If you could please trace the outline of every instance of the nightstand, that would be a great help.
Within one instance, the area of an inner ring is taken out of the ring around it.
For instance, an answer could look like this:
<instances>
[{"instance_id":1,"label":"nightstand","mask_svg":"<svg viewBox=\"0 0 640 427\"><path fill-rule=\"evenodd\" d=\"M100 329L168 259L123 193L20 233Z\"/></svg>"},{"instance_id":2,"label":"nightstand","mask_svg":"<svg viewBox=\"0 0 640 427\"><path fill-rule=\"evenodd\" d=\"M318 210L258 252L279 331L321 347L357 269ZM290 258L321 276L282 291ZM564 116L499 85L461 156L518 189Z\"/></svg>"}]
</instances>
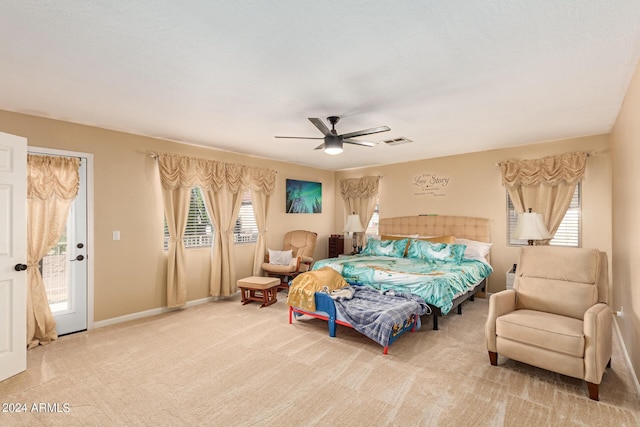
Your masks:
<instances>
[{"instance_id":1,"label":"nightstand","mask_svg":"<svg viewBox=\"0 0 640 427\"><path fill-rule=\"evenodd\" d=\"M511 270L506 273L506 289L513 289L513 286L515 278L516 265L514 265Z\"/></svg>"},{"instance_id":2,"label":"nightstand","mask_svg":"<svg viewBox=\"0 0 640 427\"><path fill-rule=\"evenodd\" d=\"M329 236L328 254L328 258L337 258L340 254L344 253L344 239L343 235L334 235Z\"/></svg>"}]
</instances>

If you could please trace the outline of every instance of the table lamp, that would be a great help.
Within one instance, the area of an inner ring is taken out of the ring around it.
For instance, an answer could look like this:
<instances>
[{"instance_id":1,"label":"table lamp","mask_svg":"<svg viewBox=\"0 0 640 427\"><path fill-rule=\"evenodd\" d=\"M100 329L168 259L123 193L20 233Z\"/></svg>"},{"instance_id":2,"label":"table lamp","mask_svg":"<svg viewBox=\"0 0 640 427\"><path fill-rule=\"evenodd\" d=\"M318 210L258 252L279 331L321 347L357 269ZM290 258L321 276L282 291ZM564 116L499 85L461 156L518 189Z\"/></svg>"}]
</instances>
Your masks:
<instances>
[{"instance_id":1,"label":"table lamp","mask_svg":"<svg viewBox=\"0 0 640 427\"><path fill-rule=\"evenodd\" d=\"M353 237L353 250L352 255L360 252L357 249L358 244L357 234L364 231L362 224L358 215L354 213L353 215L348 215L346 223L343 232L348 233L352 233Z\"/></svg>"},{"instance_id":2,"label":"table lamp","mask_svg":"<svg viewBox=\"0 0 640 427\"><path fill-rule=\"evenodd\" d=\"M542 214L538 213L533 213L531 208L529 208L529 212L519 214L518 222L512 234L515 239L524 240L528 240L528 245L532 246L535 240L541 240L550 239L553 237L546 228L543 221Z\"/></svg>"}]
</instances>

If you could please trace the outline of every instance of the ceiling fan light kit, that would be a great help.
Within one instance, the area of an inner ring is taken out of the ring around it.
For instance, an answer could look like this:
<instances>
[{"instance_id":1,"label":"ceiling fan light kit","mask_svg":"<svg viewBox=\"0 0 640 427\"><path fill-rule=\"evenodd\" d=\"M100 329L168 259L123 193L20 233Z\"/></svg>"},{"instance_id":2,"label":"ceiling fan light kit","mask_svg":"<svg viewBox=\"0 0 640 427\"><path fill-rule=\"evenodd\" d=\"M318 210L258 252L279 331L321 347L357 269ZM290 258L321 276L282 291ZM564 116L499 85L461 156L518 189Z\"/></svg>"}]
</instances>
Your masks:
<instances>
[{"instance_id":1,"label":"ceiling fan light kit","mask_svg":"<svg viewBox=\"0 0 640 427\"><path fill-rule=\"evenodd\" d=\"M335 137L328 136L325 139L324 145L323 143L325 153L331 155L335 155L339 154L343 152L343 146L342 142L339 138Z\"/></svg>"},{"instance_id":2,"label":"ceiling fan light kit","mask_svg":"<svg viewBox=\"0 0 640 427\"><path fill-rule=\"evenodd\" d=\"M335 128L336 123L341 119L337 116L329 116L327 119L332 126L331 131L320 118L308 118L323 134L325 138L309 137L298 137L276 136L276 138L311 139L324 139L324 143L314 149L322 149L326 153L332 155L336 155L343 152L343 143L347 143L362 146L371 147L377 144L376 142L363 141L354 139L361 136L384 132L392 130L388 126L384 126L357 131L344 134L338 134Z\"/></svg>"}]
</instances>

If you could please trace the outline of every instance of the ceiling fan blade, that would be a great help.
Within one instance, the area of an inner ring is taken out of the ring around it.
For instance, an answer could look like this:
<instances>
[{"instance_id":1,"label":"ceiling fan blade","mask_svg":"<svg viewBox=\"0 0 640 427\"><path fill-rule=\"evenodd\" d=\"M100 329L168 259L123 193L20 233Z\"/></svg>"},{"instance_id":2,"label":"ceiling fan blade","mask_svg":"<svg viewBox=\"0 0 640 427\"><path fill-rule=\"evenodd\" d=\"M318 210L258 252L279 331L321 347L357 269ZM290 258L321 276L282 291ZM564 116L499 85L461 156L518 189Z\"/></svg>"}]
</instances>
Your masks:
<instances>
[{"instance_id":1,"label":"ceiling fan blade","mask_svg":"<svg viewBox=\"0 0 640 427\"><path fill-rule=\"evenodd\" d=\"M317 118L308 118L309 122L310 121L326 136L331 134L330 130L328 128L321 119Z\"/></svg>"},{"instance_id":2,"label":"ceiling fan blade","mask_svg":"<svg viewBox=\"0 0 640 427\"><path fill-rule=\"evenodd\" d=\"M364 146L371 147L375 146L377 143L375 142L364 141L351 139L343 139L343 142L352 144Z\"/></svg>"},{"instance_id":3,"label":"ceiling fan blade","mask_svg":"<svg viewBox=\"0 0 640 427\"><path fill-rule=\"evenodd\" d=\"M324 143L314 148L314 150L319 150L324 149L325 145Z\"/></svg>"},{"instance_id":4,"label":"ceiling fan blade","mask_svg":"<svg viewBox=\"0 0 640 427\"><path fill-rule=\"evenodd\" d=\"M305 137L287 136L275 136L275 138L279 138L294 139L319 139L321 140L325 138L321 137Z\"/></svg>"},{"instance_id":5,"label":"ceiling fan blade","mask_svg":"<svg viewBox=\"0 0 640 427\"><path fill-rule=\"evenodd\" d=\"M340 136L344 138L351 138L372 134L389 131L392 130L387 126L380 126L382 127L377 127L359 131L357 131L341 135Z\"/></svg>"}]
</instances>

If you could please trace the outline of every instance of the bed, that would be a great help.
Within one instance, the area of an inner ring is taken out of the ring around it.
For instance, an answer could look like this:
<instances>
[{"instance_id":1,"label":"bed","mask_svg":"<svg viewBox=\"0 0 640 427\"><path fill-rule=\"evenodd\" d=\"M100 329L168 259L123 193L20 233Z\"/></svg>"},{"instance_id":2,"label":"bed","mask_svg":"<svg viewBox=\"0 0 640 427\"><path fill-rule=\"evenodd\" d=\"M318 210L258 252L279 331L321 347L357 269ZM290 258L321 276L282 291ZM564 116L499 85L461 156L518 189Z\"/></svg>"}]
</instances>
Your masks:
<instances>
[{"instance_id":1,"label":"bed","mask_svg":"<svg viewBox=\"0 0 640 427\"><path fill-rule=\"evenodd\" d=\"M344 256L317 261L312 270L330 268L341 275L349 285L369 287L381 293L390 291L403 294L409 294L422 298L433 315L433 329L438 330L438 318L447 314L455 308L460 315L463 302L474 299L475 294L486 289L488 277L491 273L489 249L490 245L490 224L488 219L453 216L441 216L429 215L380 219L381 244L394 240L395 256L389 256L385 253L366 253L369 244L362 255ZM335 337L335 324L353 325L341 320L334 301L319 292L314 295L318 308L313 311L294 306L290 306L290 323L292 315L306 314L328 320L330 335ZM416 254L425 247L432 249L438 244L460 256L460 245L464 245L464 256L459 257L459 262L448 265L424 259L426 265L416 265ZM426 236L437 236L428 244L421 243ZM439 236L447 236L448 244L440 243ZM406 246L404 254L398 255L404 241ZM409 245L414 245L417 249L408 254Z\"/></svg>"},{"instance_id":2,"label":"bed","mask_svg":"<svg viewBox=\"0 0 640 427\"><path fill-rule=\"evenodd\" d=\"M490 266L491 262L490 252L491 238L490 220L486 218L443 215L419 215L417 216L405 216L380 219L379 228L379 235L415 236L455 236L456 241L468 245L470 250L473 249L474 254L473 258L482 260ZM482 280L471 285L468 291L455 296L452 301L452 309L456 309L458 314L462 314L462 304L466 301L473 301L476 295L484 296L489 279L489 275ZM448 313L443 311L439 305L430 304L433 316L433 329L438 330L438 318Z\"/></svg>"},{"instance_id":3,"label":"bed","mask_svg":"<svg viewBox=\"0 0 640 427\"><path fill-rule=\"evenodd\" d=\"M336 325L342 325L356 330L379 344L383 347L383 353L387 355L389 346L406 332L413 332L420 327L420 316L429 313L429 308L421 298L410 295L400 294L392 292L381 293L369 288L360 286L348 286L353 295L348 298L336 298L331 292L321 291L313 293L315 306L312 310L293 306L289 306L289 324L293 318L305 315L327 321L329 326L329 337L336 337Z\"/></svg>"}]
</instances>

